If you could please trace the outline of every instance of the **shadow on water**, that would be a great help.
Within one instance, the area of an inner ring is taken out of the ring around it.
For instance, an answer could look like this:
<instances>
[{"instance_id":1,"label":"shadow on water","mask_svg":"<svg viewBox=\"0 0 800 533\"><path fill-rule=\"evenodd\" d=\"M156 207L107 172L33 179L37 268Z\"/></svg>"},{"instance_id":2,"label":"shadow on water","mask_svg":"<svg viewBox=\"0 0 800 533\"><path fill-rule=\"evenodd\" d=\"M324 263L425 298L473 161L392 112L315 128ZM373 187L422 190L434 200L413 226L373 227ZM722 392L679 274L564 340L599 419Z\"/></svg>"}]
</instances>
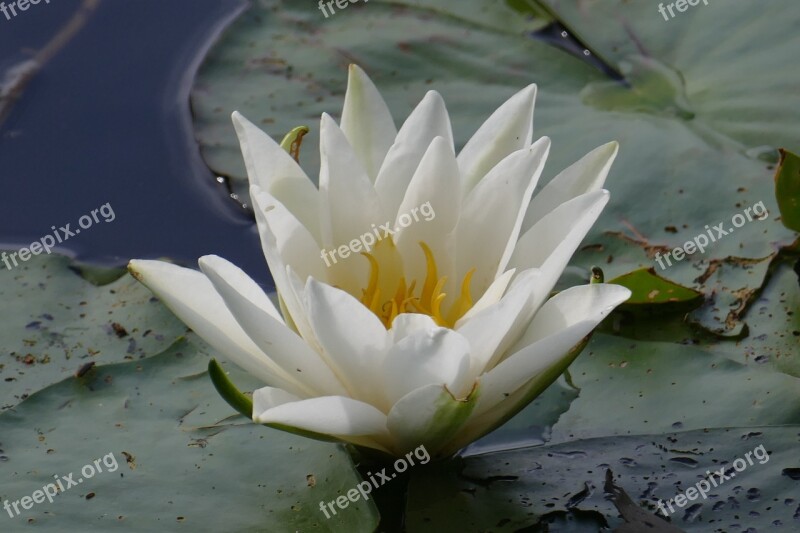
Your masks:
<instances>
[{"instance_id":1,"label":"shadow on water","mask_svg":"<svg viewBox=\"0 0 800 533\"><path fill-rule=\"evenodd\" d=\"M11 250L27 245L69 222L73 231L81 217L109 202L115 216L110 223L101 215L97 223L66 241L60 251L83 261L108 265L123 265L131 258L169 257L182 264L194 265L200 255L216 253L239 265L261 282L271 284L252 220L228 199L226 190L215 190L215 180L202 160L193 137L188 96L196 68L219 32L247 5L243 0L140 0L132 2L86 0L97 5L84 24L29 81L0 126L0 246ZM56 3L32 5L9 20L0 13L0 69L4 74L13 67L34 58L85 4L77 0L60 0Z\"/></svg>"}]
</instances>

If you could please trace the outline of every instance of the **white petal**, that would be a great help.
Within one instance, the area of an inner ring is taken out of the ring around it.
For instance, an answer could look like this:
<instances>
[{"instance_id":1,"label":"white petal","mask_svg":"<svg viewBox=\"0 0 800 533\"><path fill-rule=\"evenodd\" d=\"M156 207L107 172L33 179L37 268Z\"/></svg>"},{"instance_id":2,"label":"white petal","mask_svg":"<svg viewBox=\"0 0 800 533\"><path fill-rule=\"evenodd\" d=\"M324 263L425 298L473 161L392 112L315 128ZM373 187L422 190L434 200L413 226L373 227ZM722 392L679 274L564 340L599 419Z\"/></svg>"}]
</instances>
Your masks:
<instances>
[{"instance_id":1,"label":"white petal","mask_svg":"<svg viewBox=\"0 0 800 533\"><path fill-rule=\"evenodd\" d=\"M575 198L559 206L540 220L520 238L508 265L520 269L539 268L543 271L540 281L541 293L545 298L554 286L569 260L599 216L609 199L609 191L599 190ZM533 308L538 307L544 299L540 299Z\"/></svg>"},{"instance_id":2,"label":"white petal","mask_svg":"<svg viewBox=\"0 0 800 533\"><path fill-rule=\"evenodd\" d=\"M419 331L405 337L391 347L385 357L383 370L386 394L391 405L413 390L431 384L444 385L458 397L466 392L472 384L468 373L470 366L470 346L465 338L451 329L438 327L434 329Z\"/></svg>"},{"instance_id":3,"label":"white petal","mask_svg":"<svg viewBox=\"0 0 800 533\"><path fill-rule=\"evenodd\" d=\"M441 385L428 385L410 392L398 401L389 412L387 425L400 455L421 446L430 454L435 454L441 445L452 439L468 419L475 406L478 394L470 394L468 399L454 398L450 392Z\"/></svg>"},{"instance_id":4,"label":"white petal","mask_svg":"<svg viewBox=\"0 0 800 533\"><path fill-rule=\"evenodd\" d=\"M383 161L397 134L397 130L388 107L373 83L363 70L356 65L350 64L348 84L341 120L342 129L370 178L374 182Z\"/></svg>"},{"instance_id":5,"label":"white petal","mask_svg":"<svg viewBox=\"0 0 800 533\"><path fill-rule=\"evenodd\" d=\"M382 366L388 343L388 333L378 317L352 296L341 290L319 282L313 278L309 278L305 287L306 307L313 332L323 351L323 356L328 364L353 397L366 401L374 405L381 405L384 395L382 377L379 370Z\"/></svg>"},{"instance_id":6,"label":"white petal","mask_svg":"<svg viewBox=\"0 0 800 533\"><path fill-rule=\"evenodd\" d=\"M527 382L557 363L618 305L631 296L628 289L617 285L595 284L569 288L553 297L539 310L522 338L512 350L521 347L518 351L501 362L481 378L482 395L473 416L478 416L498 404Z\"/></svg>"},{"instance_id":7,"label":"white petal","mask_svg":"<svg viewBox=\"0 0 800 533\"><path fill-rule=\"evenodd\" d=\"M311 343L314 336L307 319L303 305L295 292L287 272L287 266L282 256L276 236L271 226L274 222L277 226L288 219L280 215L276 218L271 216L276 205L268 194L263 191L257 186L252 186L250 192L263 251L279 295L289 315L286 319L287 324L294 324L301 336ZM285 236L289 232L283 232Z\"/></svg>"},{"instance_id":8,"label":"white petal","mask_svg":"<svg viewBox=\"0 0 800 533\"><path fill-rule=\"evenodd\" d=\"M523 232L527 230L542 218L559 205L583 194L601 189L617 155L619 146L617 142L610 142L595 149L560 173L548 183L536 194L531 202L522 227Z\"/></svg>"},{"instance_id":9,"label":"white petal","mask_svg":"<svg viewBox=\"0 0 800 533\"><path fill-rule=\"evenodd\" d=\"M330 271L328 280L355 295L368 278L369 262L358 253L353 253L346 247L352 241L372 231L373 224L378 225L389 221L384 215L376 192L354 152L341 130L329 116L324 114L321 121L321 153L320 190L322 198L321 217L323 241L325 248L331 252L344 247L344 256L340 254L329 259Z\"/></svg>"},{"instance_id":10,"label":"white petal","mask_svg":"<svg viewBox=\"0 0 800 533\"><path fill-rule=\"evenodd\" d=\"M375 187L388 216L392 219L396 217L399 207L414 173L434 138L443 137L454 152L452 130L445 104L440 94L435 91L429 91L409 116L401 128L384 161L375 183Z\"/></svg>"},{"instance_id":11,"label":"white petal","mask_svg":"<svg viewBox=\"0 0 800 533\"><path fill-rule=\"evenodd\" d=\"M264 387L254 391L252 396L253 404L253 412L254 422L257 422L256 416L268 410L283 404L299 401L303 399L281 389L272 387Z\"/></svg>"},{"instance_id":12,"label":"white petal","mask_svg":"<svg viewBox=\"0 0 800 533\"><path fill-rule=\"evenodd\" d=\"M257 185L262 189L280 200L292 214L319 240L318 191L314 185L294 159L276 142L268 135L237 112L233 112L232 119L238 138L251 185Z\"/></svg>"},{"instance_id":13,"label":"white petal","mask_svg":"<svg viewBox=\"0 0 800 533\"><path fill-rule=\"evenodd\" d=\"M386 425L387 419L385 415L371 405L342 396L327 396L280 404L260 412L255 412L255 401L253 419L257 423L265 424L279 428L311 433L320 436L327 436L365 446L387 451L386 446L390 441ZM255 391L254 400L259 392Z\"/></svg>"},{"instance_id":14,"label":"white petal","mask_svg":"<svg viewBox=\"0 0 800 533\"><path fill-rule=\"evenodd\" d=\"M453 232L459 219L461 208L459 173L454 154L450 145L443 137L437 137L431 144L415 173L398 212L399 216L395 226L400 228L395 237L396 245L403 259L404 272L408 281L416 280L419 285L426 277L427 266L424 253L419 243L424 241L431 250L436 260L439 275L449 275L444 291L449 295L453 294L453 288L458 283L454 276L455 258L455 241Z\"/></svg>"},{"instance_id":15,"label":"white petal","mask_svg":"<svg viewBox=\"0 0 800 533\"><path fill-rule=\"evenodd\" d=\"M471 353L471 363L470 376L477 376L484 372L486 368L491 368L501 354L497 351L502 349L501 342L507 349L519 336L527 322L516 320L526 307L526 305L533 297L534 292L537 288L536 281L541 272L533 269L520 274L514 285L504 297L497 303L479 313L458 327L457 331L468 340ZM514 339L503 343L508 336Z\"/></svg>"},{"instance_id":16,"label":"white petal","mask_svg":"<svg viewBox=\"0 0 800 533\"><path fill-rule=\"evenodd\" d=\"M401 313L394 318L389 331L390 338L388 343L391 345L395 344L405 337L420 331L431 331L439 327L429 315L414 313Z\"/></svg>"},{"instance_id":17,"label":"white petal","mask_svg":"<svg viewBox=\"0 0 800 533\"><path fill-rule=\"evenodd\" d=\"M304 397L310 395L312 391L282 370L266 355L258 348L242 329L208 279L200 272L159 261L134 260L129 263L129 269L134 277L145 285L158 296L167 307L211 346L258 379Z\"/></svg>"},{"instance_id":18,"label":"white petal","mask_svg":"<svg viewBox=\"0 0 800 533\"><path fill-rule=\"evenodd\" d=\"M312 235L286 207L276 198L262 189L256 187L251 189L251 199L256 207L255 196L258 196L258 204L263 209L269 210L266 216L269 221L269 226L274 234L277 250L284 264L292 265L304 279L309 276L313 276L319 279L326 279L328 271L323 261L320 246Z\"/></svg>"},{"instance_id":19,"label":"white petal","mask_svg":"<svg viewBox=\"0 0 800 533\"><path fill-rule=\"evenodd\" d=\"M269 298L254 281L236 266L216 256L203 256L199 262L201 268L214 285L239 324L261 350L286 372L313 389L315 395L343 395L347 392L330 369L310 346L284 324L282 320L276 319L277 311Z\"/></svg>"},{"instance_id":20,"label":"white petal","mask_svg":"<svg viewBox=\"0 0 800 533\"><path fill-rule=\"evenodd\" d=\"M506 270L506 265L514 249L526 208L535 185L540 175L550 147L550 139L542 138L530 147L511 154L494 167L485 178L480 181L468 196L462 209L462 214L457 230L457 273L460 280L471 268L477 268L472 280L473 291L480 295L489 287L496 277Z\"/></svg>"},{"instance_id":21,"label":"white petal","mask_svg":"<svg viewBox=\"0 0 800 533\"><path fill-rule=\"evenodd\" d=\"M534 83L515 94L494 112L477 131L460 152L457 160L461 171L464 194L468 193L489 170L511 153L530 146L533 132L533 114L537 88Z\"/></svg>"}]
</instances>

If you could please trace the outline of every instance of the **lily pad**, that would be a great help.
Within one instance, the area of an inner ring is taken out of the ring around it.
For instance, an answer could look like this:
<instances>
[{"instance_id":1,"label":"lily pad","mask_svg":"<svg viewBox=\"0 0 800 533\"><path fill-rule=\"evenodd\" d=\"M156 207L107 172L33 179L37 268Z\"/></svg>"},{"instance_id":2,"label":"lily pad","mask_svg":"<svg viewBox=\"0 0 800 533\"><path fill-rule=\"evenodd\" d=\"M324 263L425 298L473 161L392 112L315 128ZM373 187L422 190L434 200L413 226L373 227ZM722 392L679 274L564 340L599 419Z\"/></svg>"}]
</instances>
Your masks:
<instances>
[{"instance_id":1,"label":"lily pad","mask_svg":"<svg viewBox=\"0 0 800 533\"><path fill-rule=\"evenodd\" d=\"M741 364L702 346L684 345L662 342L637 341L597 333L570 368L571 381L581 392L553 427L551 443L583 438L643 434L718 427L746 427L758 425L800 424L800 379L761 367Z\"/></svg>"},{"instance_id":2,"label":"lily pad","mask_svg":"<svg viewBox=\"0 0 800 533\"><path fill-rule=\"evenodd\" d=\"M657 275L653 268L641 269L621 276L609 281L608 283L625 286L631 290L632 295L623 305L629 309L645 306L666 306L679 309L692 307L700 304L703 298L702 293L671 282Z\"/></svg>"},{"instance_id":3,"label":"lily pad","mask_svg":"<svg viewBox=\"0 0 800 533\"><path fill-rule=\"evenodd\" d=\"M128 276L120 277L117 269L95 269L83 270L93 282L87 281L72 270L73 264L65 257L55 256L34 256L10 270L0 265L0 294L4 307L3 319L0 323L0 411L12 407L32 393L64 379L91 363L106 364L140 359L161 352L186 331L186 327L155 299L150 291Z\"/></svg>"},{"instance_id":4,"label":"lily pad","mask_svg":"<svg viewBox=\"0 0 800 533\"><path fill-rule=\"evenodd\" d=\"M798 277L789 264L784 263L775 271L762 293L758 295L744 319L748 326L748 336L734 343L721 343L715 347L716 351L742 363L762 367L772 368L800 379L800 283Z\"/></svg>"},{"instance_id":5,"label":"lily pad","mask_svg":"<svg viewBox=\"0 0 800 533\"><path fill-rule=\"evenodd\" d=\"M163 353L144 360L100 367L83 378L70 378L36 393L18 406L0 415L3 481L0 500L14 502L73 472L76 484L54 497L52 503L46 500L3 520L36 531L94 530L107 531L120 527L138 531L172 530L237 531L374 531L378 517L372 501L357 501L328 519L320 510L319 503L337 499L361 481L349 457L341 446L321 443L255 425L235 414L216 392L205 369L209 358L192 340L181 340ZM85 467L101 457L102 472L90 476Z\"/></svg>"},{"instance_id":6,"label":"lily pad","mask_svg":"<svg viewBox=\"0 0 800 533\"><path fill-rule=\"evenodd\" d=\"M407 505L409 531L491 531L497 533L519 531L550 531L546 528L532 528L557 514L578 516L614 528L623 524L612 502L604 497L604 480L607 469L613 471L615 484L624 490L646 514L663 516L656 506L662 501L672 524L687 532L792 530L796 526L800 510L797 474L798 460L796 451L800 441L800 426L733 428L583 440L552 446L542 446L471 457L414 472ZM695 485L707 476L706 472L721 470L730 478L713 488L702 499ZM679 507L674 502L672 514L665 503L691 488L694 499ZM638 528L616 531L643 531Z\"/></svg>"}]
</instances>

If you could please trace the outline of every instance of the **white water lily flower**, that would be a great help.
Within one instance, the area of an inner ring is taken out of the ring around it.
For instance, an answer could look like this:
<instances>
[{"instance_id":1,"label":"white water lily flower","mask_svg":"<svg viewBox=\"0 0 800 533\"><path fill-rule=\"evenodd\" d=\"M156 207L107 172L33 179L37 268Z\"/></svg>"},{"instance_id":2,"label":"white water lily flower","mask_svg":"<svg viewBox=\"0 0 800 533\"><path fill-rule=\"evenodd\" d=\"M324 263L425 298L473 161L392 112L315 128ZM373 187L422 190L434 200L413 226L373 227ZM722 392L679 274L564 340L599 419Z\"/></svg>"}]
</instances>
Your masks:
<instances>
[{"instance_id":1,"label":"white water lily flower","mask_svg":"<svg viewBox=\"0 0 800 533\"><path fill-rule=\"evenodd\" d=\"M325 113L321 120L321 165L318 190L287 151L237 112L233 116L251 185L251 197L266 259L280 296L280 312L258 285L239 268L216 255L199 260L202 273L157 261L132 260L129 270L209 344L270 386L254 391L252 418L257 423L321 438L332 438L399 456L423 444L431 454L447 455L484 435L518 412L565 370L597 323L631 294L626 288L602 283L573 287L547 299L566 264L609 199L602 186L617 152L617 143L602 145L559 174L531 198L551 146L548 137L532 142L532 123L536 86L532 85L514 95L490 116L456 156L449 118L441 95L430 90L398 131L382 97L362 69L352 65L340 125ZM372 248L332 262L323 251L338 249L370 231L381 237ZM398 219L427 202L435 216L402 225ZM399 229L392 235L376 228Z\"/></svg>"}]
</instances>

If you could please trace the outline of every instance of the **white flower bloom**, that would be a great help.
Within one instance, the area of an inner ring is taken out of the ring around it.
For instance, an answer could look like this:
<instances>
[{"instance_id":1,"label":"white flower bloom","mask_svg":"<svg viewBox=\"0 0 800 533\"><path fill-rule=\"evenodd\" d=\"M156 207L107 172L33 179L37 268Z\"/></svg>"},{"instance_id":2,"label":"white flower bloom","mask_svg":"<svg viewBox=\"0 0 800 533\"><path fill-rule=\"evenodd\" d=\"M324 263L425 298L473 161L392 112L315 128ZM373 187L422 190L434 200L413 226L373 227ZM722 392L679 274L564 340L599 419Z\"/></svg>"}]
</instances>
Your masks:
<instances>
[{"instance_id":1,"label":"white flower bloom","mask_svg":"<svg viewBox=\"0 0 800 533\"><path fill-rule=\"evenodd\" d=\"M601 146L559 174L531 198L551 146L548 137L532 142L535 84L514 95L490 117L456 156L449 118L440 94L430 90L398 131L382 97L362 69L352 65L340 126L327 114L321 120L321 165L318 189L281 145L237 113L233 115L251 185L251 196L266 259L279 293L282 311L278 311L260 287L239 268L217 256L205 256L198 262L203 273L156 261L132 260L129 269L187 324L221 353L269 385L253 393L253 421L317 437L332 438L400 455L423 444L431 454L450 454L497 427L537 396L569 365L594 327L631 293L621 286L598 284L574 287L547 299L563 269L609 199L602 187L618 148L616 142ZM399 216L429 201L436 217L413 223L378 241L368 253L356 253L327 266L320 251L335 249L389 221L397 228Z\"/></svg>"}]
</instances>

